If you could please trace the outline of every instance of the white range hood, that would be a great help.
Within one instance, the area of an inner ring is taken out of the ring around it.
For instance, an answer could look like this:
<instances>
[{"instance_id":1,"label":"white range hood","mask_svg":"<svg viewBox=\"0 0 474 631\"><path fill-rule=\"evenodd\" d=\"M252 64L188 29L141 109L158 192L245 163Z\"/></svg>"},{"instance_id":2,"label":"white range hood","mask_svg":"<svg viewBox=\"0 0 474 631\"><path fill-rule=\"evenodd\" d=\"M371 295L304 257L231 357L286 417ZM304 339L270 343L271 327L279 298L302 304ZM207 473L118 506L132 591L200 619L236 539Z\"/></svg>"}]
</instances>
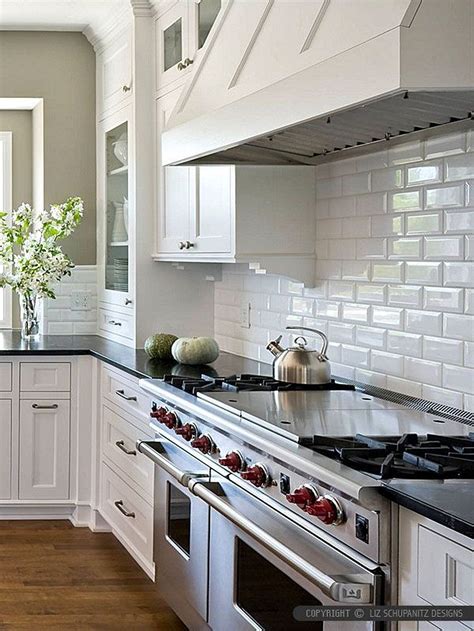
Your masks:
<instances>
[{"instance_id":1,"label":"white range hood","mask_svg":"<svg viewBox=\"0 0 474 631\"><path fill-rule=\"evenodd\" d=\"M208 163L315 164L329 156L417 131L472 118L474 109L474 0L227 0L201 54L162 135L162 157L164 165Z\"/></svg>"}]
</instances>

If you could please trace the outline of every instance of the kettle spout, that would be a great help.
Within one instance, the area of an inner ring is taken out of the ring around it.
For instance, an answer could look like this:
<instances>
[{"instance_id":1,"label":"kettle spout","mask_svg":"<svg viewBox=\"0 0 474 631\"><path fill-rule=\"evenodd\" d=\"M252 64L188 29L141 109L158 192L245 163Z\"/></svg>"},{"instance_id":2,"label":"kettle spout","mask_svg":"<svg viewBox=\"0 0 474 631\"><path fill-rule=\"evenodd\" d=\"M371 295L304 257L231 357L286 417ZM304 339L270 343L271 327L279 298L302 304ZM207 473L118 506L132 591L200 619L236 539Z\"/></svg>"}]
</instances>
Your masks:
<instances>
[{"instance_id":1,"label":"kettle spout","mask_svg":"<svg viewBox=\"0 0 474 631\"><path fill-rule=\"evenodd\" d=\"M284 352L284 349L280 346L281 338L282 340L282 335L280 335L276 340L272 341L266 347L276 358Z\"/></svg>"}]
</instances>

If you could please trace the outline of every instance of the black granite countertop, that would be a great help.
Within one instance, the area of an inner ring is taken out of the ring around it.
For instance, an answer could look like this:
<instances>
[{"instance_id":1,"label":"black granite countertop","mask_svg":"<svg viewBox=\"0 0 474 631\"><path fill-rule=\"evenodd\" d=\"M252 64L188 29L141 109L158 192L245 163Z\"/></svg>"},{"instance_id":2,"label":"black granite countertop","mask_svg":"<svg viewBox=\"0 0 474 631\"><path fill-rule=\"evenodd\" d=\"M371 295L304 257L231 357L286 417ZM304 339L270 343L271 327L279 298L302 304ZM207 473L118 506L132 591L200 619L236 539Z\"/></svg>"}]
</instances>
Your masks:
<instances>
[{"instance_id":1,"label":"black granite countertop","mask_svg":"<svg viewBox=\"0 0 474 631\"><path fill-rule=\"evenodd\" d=\"M18 331L2 331L0 335L0 355L16 356L25 354L32 355L84 355L89 354L105 362L115 366L138 378L161 378L167 374L197 377L203 374L216 377L228 376L238 373L270 374L271 369L269 365L228 353L222 352L216 361L208 365L194 366L181 365L175 362L166 362L151 360L142 349L134 349L118 343L112 342L101 337L92 335L88 336L77 335L69 336L56 335L40 336L39 340L28 344L23 341Z\"/></svg>"},{"instance_id":2,"label":"black granite countertop","mask_svg":"<svg viewBox=\"0 0 474 631\"><path fill-rule=\"evenodd\" d=\"M384 485L382 492L394 502L460 533L474 539L474 482L470 480L426 481L410 481L391 481Z\"/></svg>"},{"instance_id":3,"label":"black granite countertop","mask_svg":"<svg viewBox=\"0 0 474 631\"><path fill-rule=\"evenodd\" d=\"M26 354L33 355L76 355L89 354L138 378L161 378L167 374L198 377L202 374L218 377L227 376L238 373L270 374L272 366L228 353L222 352L217 360L211 364L202 366L186 366L171 362L162 362L149 359L144 350L131 348L105 339L98 336L41 336L37 342L26 344L17 331L2 331L0 335L0 355L9 356ZM467 481L457 483L452 481L444 483L435 481L398 481L388 483L382 487L382 492L395 502L461 533L474 538L474 483Z\"/></svg>"}]
</instances>

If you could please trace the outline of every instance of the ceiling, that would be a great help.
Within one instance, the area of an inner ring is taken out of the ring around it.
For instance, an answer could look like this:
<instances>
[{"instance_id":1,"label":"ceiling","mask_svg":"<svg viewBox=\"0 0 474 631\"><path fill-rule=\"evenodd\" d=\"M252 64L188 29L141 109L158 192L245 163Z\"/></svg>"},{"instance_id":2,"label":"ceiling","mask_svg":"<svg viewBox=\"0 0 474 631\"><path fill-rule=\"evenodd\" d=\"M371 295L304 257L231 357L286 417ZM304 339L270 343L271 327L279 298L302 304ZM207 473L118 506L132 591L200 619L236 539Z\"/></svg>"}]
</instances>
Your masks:
<instances>
[{"instance_id":1,"label":"ceiling","mask_svg":"<svg viewBox=\"0 0 474 631\"><path fill-rule=\"evenodd\" d=\"M112 18L116 12L130 5L129 0L0 0L0 30L65 30L82 31L87 27L95 28Z\"/></svg>"}]
</instances>

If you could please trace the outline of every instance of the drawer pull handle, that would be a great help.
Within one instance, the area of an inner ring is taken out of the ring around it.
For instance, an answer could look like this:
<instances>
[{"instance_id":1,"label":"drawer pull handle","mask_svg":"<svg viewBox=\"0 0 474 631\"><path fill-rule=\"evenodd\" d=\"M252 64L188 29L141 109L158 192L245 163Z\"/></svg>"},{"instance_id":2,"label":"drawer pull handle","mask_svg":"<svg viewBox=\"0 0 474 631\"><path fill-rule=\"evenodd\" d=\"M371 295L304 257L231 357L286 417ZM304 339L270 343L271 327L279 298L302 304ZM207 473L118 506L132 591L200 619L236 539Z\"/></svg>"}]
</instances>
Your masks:
<instances>
[{"instance_id":1,"label":"drawer pull handle","mask_svg":"<svg viewBox=\"0 0 474 631\"><path fill-rule=\"evenodd\" d=\"M125 444L123 440L116 441L116 446L127 455L136 456L136 451L134 450L128 450L125 446Z\"/></svg>"},{"instance_id":2,"label":"drawer pull handle","mask_svg":"<svg viewBox=\"0 0 474 631\"><path fill-rule=\"evenodd\" d=\"M33 409L43 410L47 410L58 409L58 404L42 405L34 403L32 406Z\"/></svg>"},{"instance_id":3,"label":"drawer pull handle","mask_svg":"<svg viewBox=\"0 0 474 631\"><path fill-rule=\"evenodd\" d=\"M137 397L135 396L128 396L126 395L124 390L123 389L121 390L116 390L116 394L121 398L125 399L127 401L137 401Z\"/></svg>"},{"instance_id":4,"label":"drawer pull handle","mask_svg":"<svg viewBox=\"0 0 474 631\"><path fill-rule=\"evenodd\" d=\"M109 320L109 324L111 325L118 326L122 326L122 323L118 321L113 320Z\"/></svg>"},{"instance_id":5,"label":"drawer pull handle","mask_svg":"<svg viewBox=\"0 0 474 631\"><path fill-rule=\"evenodd\" d=\"M114 504L119 511L126 517L131 518L135 518L135 513L133 512L129 512L124 508L122 500L118 500L114 502Z\"/></svg>"}]
</instances>

